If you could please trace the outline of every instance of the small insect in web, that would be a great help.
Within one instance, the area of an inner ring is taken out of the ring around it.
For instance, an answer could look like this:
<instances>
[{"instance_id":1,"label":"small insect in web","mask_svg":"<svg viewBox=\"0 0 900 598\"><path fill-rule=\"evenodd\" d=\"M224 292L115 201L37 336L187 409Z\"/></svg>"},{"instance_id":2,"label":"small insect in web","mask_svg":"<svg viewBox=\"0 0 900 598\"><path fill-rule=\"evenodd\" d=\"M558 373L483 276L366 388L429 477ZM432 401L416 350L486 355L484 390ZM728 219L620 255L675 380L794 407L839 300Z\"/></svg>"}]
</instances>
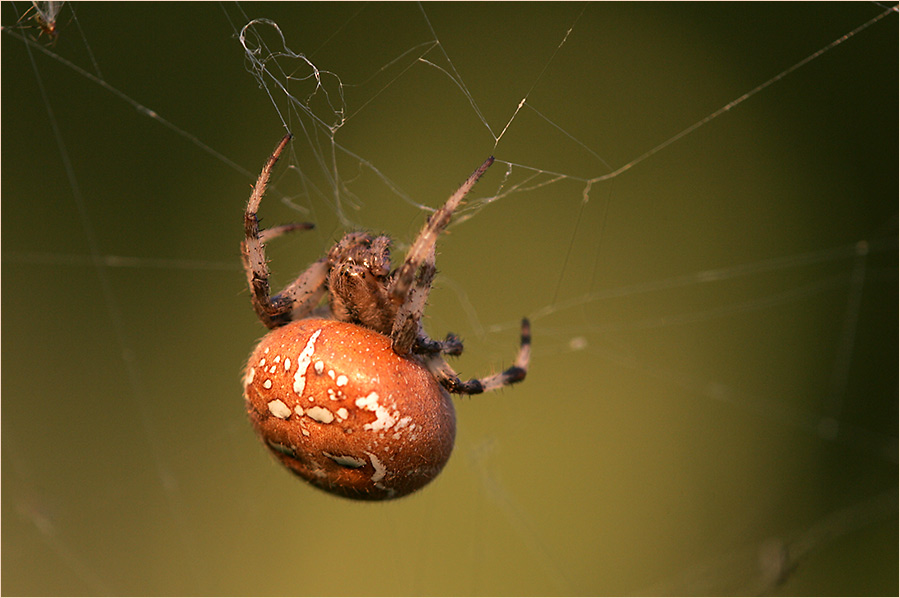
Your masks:
<instances>
[{"instance_id":1,"label":"small insect in web","mask_svg":"<svg viewBox=\"0 0 900 598\"><path fill-rule=\"evenodd\" d=\"M259 318L270 330L253 351L244 372L243 385L248 415L257 433L282 465L317 487L340 496L366 500L383 500L411 494L435 478L449 459L455 439L455 412L449 394L478 394L523 381L530 359L530 324L522 320L519 351L513 365L500 373L463 382L444 358L462 354L463 342L452 333L443 340L430 339L420 323L435 274L435 244L462 200L494 160L487 159L426 222L399 268L391 269L389 237L351 231L279 293L271 295L264 243L287 232L312 228L310 224L289 224L260 230L257 212L275 163L291 138L286 134L271 155L258 178L245 211L242 256L253 306Z\"/></svg>"},{"instance_id":2,"label":"small insect in web","mask_svg":"<svg viewBox=\"0 0 900 598\"><path fill-rule=\"evenodd\" d=\"M57 27L57 18L65 2L45 1L33 1L31 7L20 17L19 22L30 16L40 30L39 36L46 35L50 38L51 42L55 42L59 34Z\"/></svg>"}]
</instances>

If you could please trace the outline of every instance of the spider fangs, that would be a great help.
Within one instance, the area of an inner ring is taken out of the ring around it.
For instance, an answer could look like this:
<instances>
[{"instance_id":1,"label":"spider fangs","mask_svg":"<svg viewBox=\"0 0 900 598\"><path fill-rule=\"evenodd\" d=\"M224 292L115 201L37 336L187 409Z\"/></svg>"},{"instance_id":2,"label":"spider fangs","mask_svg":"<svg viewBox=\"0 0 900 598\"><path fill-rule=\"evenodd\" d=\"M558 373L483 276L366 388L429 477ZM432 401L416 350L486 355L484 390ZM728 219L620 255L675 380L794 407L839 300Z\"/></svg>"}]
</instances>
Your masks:
<instances>
[{"instance_id":1,"label":"spider fangs","mask_svg":"<svg viewBox=\"0 0 900 598\"><path fill-rule=\"evenodd\" d=\"M348 233L328 252L279 293L271 296L264 243L284 233L312 227L305 224L289 224L261 230L256 215L273 167L291 137L286 134L266 163L251 194L244 217L245 238L242 244L242 256L255 312L270 330L251 354L243 379L246 406L255 431L283 465L317 487L344 497L371 500L396 498L418 490L437 476L451 455L455 436L455 412L448 393L477 394L524 380L530 356L530 330L528 320L522 320L520 349L512 367L485 378L461 381L443 357L462 353L462 340L450 333L443 341L428 338L420 323L435 272L435 243L457 207L494 159L487 159L426 222L399 268L391 269L388 237L359 232Z\"/></svg>"}]
</instances>

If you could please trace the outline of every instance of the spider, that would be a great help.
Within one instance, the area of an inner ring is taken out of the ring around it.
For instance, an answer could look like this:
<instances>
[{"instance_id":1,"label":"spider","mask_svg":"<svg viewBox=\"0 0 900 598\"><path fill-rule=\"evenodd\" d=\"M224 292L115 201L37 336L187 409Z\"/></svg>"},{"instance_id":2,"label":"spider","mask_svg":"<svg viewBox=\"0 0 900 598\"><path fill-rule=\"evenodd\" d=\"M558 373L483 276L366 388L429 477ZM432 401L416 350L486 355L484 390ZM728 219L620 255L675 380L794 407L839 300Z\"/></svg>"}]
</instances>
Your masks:
<instances>
[{"instance_id":1,"label":"spider","mask_svg":"<svg viewBox=\"0 0 900 598\"><path fill-rule=\"evenodd\" d=\"M271 295L265 243L285 233L312 228L310 224L292 223L261 230L257 213L272 171L292 135L286 134L269 157L253 189L245 211L242 256L254 310L269 331L250 356L243 378L245 401L253 427L279 461L296 474L320 488L345 497L373 500L401 497L423 487L440 472L450 456L455 436L455 413L448 393L471 395L501 388L525 379L530 355L530 324L522 320L520 347L513 365L500 373L463 382L443 357L460 355L464 347L459 337L451 333L443 340L430 339L420 323L435 274L435 244L458 205L494 160L488 158L426 222L399 267L391 269L389 237L351 231L279 293Z\"/></svg>"}]
</instances>

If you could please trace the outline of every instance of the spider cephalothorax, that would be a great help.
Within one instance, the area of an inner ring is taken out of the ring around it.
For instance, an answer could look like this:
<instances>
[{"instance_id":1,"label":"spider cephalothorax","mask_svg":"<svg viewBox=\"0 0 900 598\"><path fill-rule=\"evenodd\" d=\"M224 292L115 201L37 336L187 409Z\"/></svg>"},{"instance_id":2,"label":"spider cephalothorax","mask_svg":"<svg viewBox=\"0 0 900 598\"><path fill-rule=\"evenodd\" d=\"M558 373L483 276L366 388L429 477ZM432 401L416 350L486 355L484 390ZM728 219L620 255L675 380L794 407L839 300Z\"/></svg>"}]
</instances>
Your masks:
<instances>
[{"instance_id":1,"label":"spider cephalothorax","mask_svg":"<svg viewBox=\"0 0 900 598\"><path fill-rule=\"evenodd\" d=\"M443 357L462 353L462 341L451 333L442 342L428 337L420 324L435 272L435 243L461 201L494 160L486 160L428 220L410 248L402 264L391 270L390 238L362 232L349 233L277 295L270 295L264 243L286 232L311 228L306 224L288 224L260 231L256 213L275 163L291 137L286 134L268 160L254 188L245 213L242 255L254 308L262 322L272 330L256 347L245 371L244 388L250 417L257 431L280 460L294 472L323 489L354 498L380 499L406 495L434 478L449 458L455 433L455 415L447 393L476 394L524 380L531 350L528 320L522 321L521 344L514 366L486 378L461 381ZM327 306L319 306L327 294Z\"/></svg>"},{"instance_id":2,"label":"spider cephalothorax","mask_svg":"<svg viewBox=\"0 0 900 598\"><path fill-rule=\"evenodd\" d=\"M329 306L334 319L361 325L386 335L390 335L398 307L391 299L388 292L391 280L389 238L385 236L374 236L361 232L348 234L328 252L329 272L326 283L328 288Z\"/></svg>"}]
</instances>

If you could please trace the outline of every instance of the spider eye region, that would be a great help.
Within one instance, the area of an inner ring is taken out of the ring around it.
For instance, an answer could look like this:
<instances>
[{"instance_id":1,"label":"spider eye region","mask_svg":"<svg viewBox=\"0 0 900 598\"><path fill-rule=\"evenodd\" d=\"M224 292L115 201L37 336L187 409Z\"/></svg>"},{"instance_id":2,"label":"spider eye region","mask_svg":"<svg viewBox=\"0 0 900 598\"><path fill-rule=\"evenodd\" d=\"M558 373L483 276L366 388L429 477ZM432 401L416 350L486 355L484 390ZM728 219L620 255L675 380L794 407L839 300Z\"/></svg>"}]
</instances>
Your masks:
<instances>
[{"instance_id":1,"label":"spider eye region","mask_svg":"<svg viewBox=\"0 0 900 598\"><path fill-rule=\"evenodd\" d=\"M294 473L318 488L344 497L367 500L381 500L401 497L422 488L440 473L451 454L455 436L455 412L449 395L418 360L396 355L387 337L360 326L332 320L305 319L274 329L263 338L250 357L243 380L245 403L254 428L276 459Z\"/></svg>"},{"instance_id":2,"label":"spider eye region","mask_svg":"<svg viewBox=\"0 0 900 598\"><path fill-rule=\"evenodd\" d=\"M343 278L362 278L374 275L367 263L358 263L349 259L345 261L337 268Z\"/></svg>"}]
</instances>

